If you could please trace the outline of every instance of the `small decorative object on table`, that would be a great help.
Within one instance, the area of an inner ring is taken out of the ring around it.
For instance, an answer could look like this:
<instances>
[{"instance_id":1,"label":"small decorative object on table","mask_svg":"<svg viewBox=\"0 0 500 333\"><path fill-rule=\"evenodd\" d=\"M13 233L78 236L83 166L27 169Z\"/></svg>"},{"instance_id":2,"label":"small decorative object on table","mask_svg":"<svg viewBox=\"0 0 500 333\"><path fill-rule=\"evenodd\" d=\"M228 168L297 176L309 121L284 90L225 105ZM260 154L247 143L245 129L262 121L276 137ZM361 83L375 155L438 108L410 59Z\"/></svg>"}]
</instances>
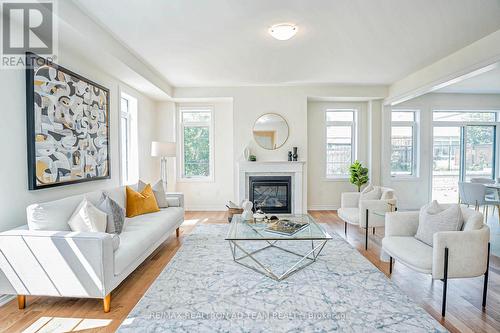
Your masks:
<instances>
[{"instance_id":1,"label":"small decorative object on table","mask_svg":"<svg viewBox=\"0 0 500 333\"><path fill-rule=\"evenodd\" d=\"M250 155L248 160L251 161L256 161L257 159L255 155Z\"/></svg>"},{"instance_id":2,"label":"small decorative object on table","mask_svg":"<svg viewBox=\"0 0 500 333\"><path fill-rule=\"evenodd\" d=\"M298 149L297 147L293 147L293 161L297 161L298 157L297 151Z\"/></svg>"},{"instance_id":3,"label":"small decorative object on table","mask_svg":"<svg viewBox=\"0 0 500 333\"><path fill-rule=\"evenodd\" d=\"M246 221L251 220L252 220L253 216L253 210L252 212L253 204L252 202L248 200L244 200L241 205L242 209L243 209L243 213L241 214L242 220Z\"/></svg>"},{"instance_id":4,"label":"small decorative object on table","mask_svg":"<svg viewBox=\"0 0 500 333\"><path fill-rule=\"evenodd\" d=\"M262 210L260 209L258 209L253 215L254 220L259 221L263 221L266 216Z\"/></svg>"},{"instance_id":5,"label":"small decorative object on table","mask_svg":"<svg viewBox=\"0 0 500 333\"><path fill-rule=\"evenodd\" d=\"M292 152L290 151L288 151L288 161L292 161Z\"/></svg>"}]
</instances>

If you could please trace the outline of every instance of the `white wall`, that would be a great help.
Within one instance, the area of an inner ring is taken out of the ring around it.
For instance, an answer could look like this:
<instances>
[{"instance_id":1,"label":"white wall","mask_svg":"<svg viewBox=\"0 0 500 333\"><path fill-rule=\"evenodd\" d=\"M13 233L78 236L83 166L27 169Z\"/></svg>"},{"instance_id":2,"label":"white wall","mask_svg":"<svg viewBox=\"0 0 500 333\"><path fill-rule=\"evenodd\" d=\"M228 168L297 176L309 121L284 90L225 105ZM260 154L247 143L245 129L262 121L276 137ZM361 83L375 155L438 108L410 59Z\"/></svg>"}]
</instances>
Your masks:
<instances>
[{"instance_id":1,"label":"white wall","mask_svg":"<svg viewBox=\"0 0 500 333\"><path fill-rule=\"evenodd\" d=\"M382 161L381 165L382 173L382 183L395 189L399 200L398 206L402 209L417 209L431 200L432 151L432 110L438 109L461 110L500 110L500 95L464 94L447 94L431 93L400 104L391 108L406 108L420 110L420 118L419 129L420 133L418 145L420 150L419 167L419 176L414 179L398 179L390 176L390 107L385 107L383 114L383 128Z\"/></svg>"},{"instance_id":2,"label":"white wall","mask_svg":"<svg viewBox=\"0 0 500 333\"><path fill-rule=\"evenodd\" d=\"M305 87L295 86L273 87L245 87L223 88L176 88L173 95L177 98L219 98L224 97L233 99L234 157L233 168L237 168L235 163L243 159L243 150L248 146L257 157L257 161L280 161L287 160L287 154L294 146L298 147L299 160L306 161L304 180L303 205L307 208L308 198L308 154L308 98L334 97L346 100L352 100L372 98L377 99L383 98L387 92L386 86L353 86L339 85L337 86L311 86ZM270 112L280 114L286 119L290 128L290 136L284 146L275 150L267 150L260 147L253 140L252 128L256 119L261 115ZM233 180L236 186L237 181ZM233 177L237 177L236 172Z\"/></svg>"},{"instance_id":3,"label":"white wall","mask_svg":"<svg viewBox=\"0 0 500 333\"><path fill-rule=\"evenodd\" d=\"M233 163L234 159L233 148L233 105L230 99L224 100L208 100L201 102L186 101L181 103L166 102L158 103L156 107L157 111L157 139L161 141L177 141L176 113L178 105L187 106L212 106L214 110L214 181L179 181L176 176L179 167L176 163L178 159L171 158L168 163L168 190L173 191L184 192L186 209L191 210L225 210L225 205L228 200L234 200L234 172Z\"/></svg>"},{"instance_id":4,"label":"white wall","mask_svg":"<svg viewBox=\"0 0 500 333\"><path fill-rule=\"evenodd\" d=\"M0 165L0 174L4 175L0 195L0 231L26 223L25 212L26 206L32 203L52 200L68 196L119 185L119 158L118 141L119 135L118 120L119 92L120 88L138 99L139 119L139 145L140 169L146 178L150 178L153 170L151 157L145 158L149 153L149 146L145 144L153 134L149 134L154 108L153 102L136 91L122 84L118 80L96 68L90 62L60 47L59 58L59 64L94 81L99 83L110 89L110 133L111 179L71 185L33 191L28 191L27 178L26 108L25 98L25 73L21 70L2 70L0 77L0 100L2 100L2 122L0 136L0 149L3 153Z\"/></svg>"}]
</instances>

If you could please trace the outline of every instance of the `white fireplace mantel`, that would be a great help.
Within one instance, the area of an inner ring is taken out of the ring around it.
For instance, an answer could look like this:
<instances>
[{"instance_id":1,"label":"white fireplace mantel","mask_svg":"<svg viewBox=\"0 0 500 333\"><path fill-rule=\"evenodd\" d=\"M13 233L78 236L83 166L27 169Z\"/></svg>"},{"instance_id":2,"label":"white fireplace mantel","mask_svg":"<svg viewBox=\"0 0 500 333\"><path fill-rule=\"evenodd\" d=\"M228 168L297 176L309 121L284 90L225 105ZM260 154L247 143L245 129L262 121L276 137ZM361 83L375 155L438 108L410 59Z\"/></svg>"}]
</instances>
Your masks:
<instances>
[{"instance_id":1,"label":"white fireplace mantel","mask_svg":"<svg viewBox=\"0 0 500 333\"><path fill-rule=\"evenodd\" d=\"M242 161L237 163L238 183L238 203L249 197L249 176L291 176L292 188L291 192L292 212L295 214L300 214L304 213L303 194L303 171L305 163L304 161L259 161L256 162Z\"/></svg>"}]
</instances>

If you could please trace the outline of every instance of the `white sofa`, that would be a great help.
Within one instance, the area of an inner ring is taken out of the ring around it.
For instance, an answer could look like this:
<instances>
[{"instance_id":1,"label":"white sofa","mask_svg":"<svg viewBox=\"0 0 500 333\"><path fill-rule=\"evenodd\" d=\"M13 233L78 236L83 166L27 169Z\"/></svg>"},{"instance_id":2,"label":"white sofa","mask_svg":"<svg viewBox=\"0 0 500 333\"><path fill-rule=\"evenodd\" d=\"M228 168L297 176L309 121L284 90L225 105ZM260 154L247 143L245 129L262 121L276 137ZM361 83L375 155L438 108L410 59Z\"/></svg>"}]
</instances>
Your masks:
<instances>
[{"instance_id":1,"label":"white sofa","mask_svg":"<svg viewBox=\"0 0 500 333\"><path fill-rule=\"evenodd\" d=\"M488 277L489 253L490 247L489 243L490 235L489 227L483 223L483 215L475 210L461 207L464 224L461 231L450 231L438 232L433 235L433 243L432 247L415 238L419 224L419 211L395 212L386 214L385 231L385 236L382 241L381 259L389 262L389 270L391 274L393 259L418 272L432 275L432 279L440 279L444 281L442 307L442 316L445 317L447 280L451 278L465 278L485 275L483 294L483 308L486 304L486 300ZM441 205L445 207L450 205Z\"/></svg>"},{"instance_id":2,"label":"white sofa","mask_svg":"<svg viewBox=\"0 0 500 333\"><path fill-rule=\"evenodd\" d=\"M387 187L380 187L381 199L364 200L360 200L361 192L345 192L341 193L341 206L337 211L339 218L343 220L345 225L345 233L347 236L347 224L357 225L361 228L365 229L365 250L368 246L368 232L369 228L383 227L385 224L385 218L376 214L372 214L375 212L386 212L396 209L397 201L394 190Z\"/></svg>"},{"instance_id":3,"label":"white sofa","mask_svg":"<svg viewBox=\"0 0 500 333\"><path fill-rule=\"evenodd\" d=\"M95 204L101 196L102 190L81 195L74 196L55 201L39 204L47 220L50 225L59 225L58 231L36 230L29 230L27 225L0 233L0 294L18 295L19 308L24 308L26 295L90 298L100 298L104 300L104 311L108 312L110 308L110 293L132 272L161 244L175 231L178 237L179 227L184 220L183 195L179 193L167 194L168 207L158 212L125 219L123 231L119 236L97 232L72 232L66 223L85 195L89 201ZM110 197L123 207L126 207L124 186L106 191ZM26 211L32 210L33 204Z\"/></svg>"}]
</instances>

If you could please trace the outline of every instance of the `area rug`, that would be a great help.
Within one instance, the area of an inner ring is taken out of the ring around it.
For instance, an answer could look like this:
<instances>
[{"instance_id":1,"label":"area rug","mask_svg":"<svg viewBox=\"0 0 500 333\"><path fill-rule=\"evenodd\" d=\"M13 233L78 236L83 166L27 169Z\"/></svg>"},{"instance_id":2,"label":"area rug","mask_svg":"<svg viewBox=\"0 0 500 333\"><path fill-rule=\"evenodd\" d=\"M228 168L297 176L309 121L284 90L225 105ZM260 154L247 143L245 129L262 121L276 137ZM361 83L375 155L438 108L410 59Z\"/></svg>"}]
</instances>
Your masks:
<instances>
[{"instance_id":1,"label":"area rug","mask_svg":"<svg viewBox=\"0 0 500 333\"><path fill-rule=\"evenodd\" d=\"M261 274L234 262L228 242L224 238L228 230L229 225L199 225L195 229L119 328L119 332L343 332L447 332L442 326L407 296L380 271L339 236L332 233L332 240L327 243L317 261L279 283ZM289 262L297 259L272 250L259 252L260 260L269 262L276 267L288 267ZM311 248L311 242L289 242L286 246L295 247L293 251L306 251Z\"/></svg>"}]
</instances>

